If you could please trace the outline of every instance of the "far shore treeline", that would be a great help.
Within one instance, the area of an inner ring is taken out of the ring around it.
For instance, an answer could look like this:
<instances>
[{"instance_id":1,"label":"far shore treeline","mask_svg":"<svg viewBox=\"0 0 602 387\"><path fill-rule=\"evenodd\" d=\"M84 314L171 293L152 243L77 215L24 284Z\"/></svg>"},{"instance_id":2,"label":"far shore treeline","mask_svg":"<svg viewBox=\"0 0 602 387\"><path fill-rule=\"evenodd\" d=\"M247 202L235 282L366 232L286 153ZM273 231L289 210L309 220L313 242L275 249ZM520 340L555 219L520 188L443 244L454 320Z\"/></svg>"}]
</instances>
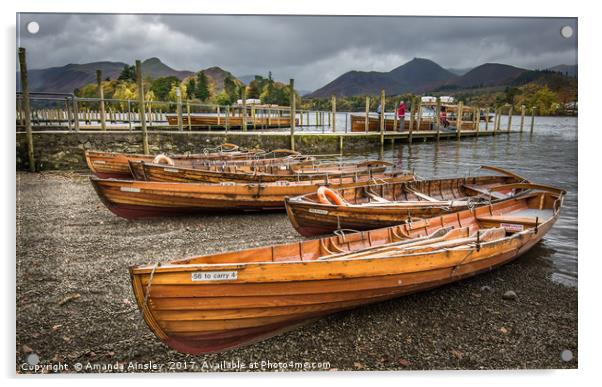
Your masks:
<instances>
[{"instance_id":1,"label":"far shore treeline","mask_svg":"<svg viewBox=\"0 0 602 387\"><path fill-rule=\"evenodd\" d=\"M577 101L577 79L549 70L533 70L525 73L508 85L492 87L484 87L459 88L452 85L444 86L429 92L418 94L406 93L399 95L387 95L385 109L392 112L403 100L409 110L411 100L416 96L425 95L437 96L450 95L467 105L485 108L495 108L512 105L517 113L524 104L528 110L535 106L538 115L563 115L574 114L575 110L574 102ZM247 99L260 99L261 103L288 106L290 99L290 85L274 80L270 71L266 77L256 75L247 85L230 73L218 67L211 67L181 79L175 76L164 76L153 79L147 76L143 81L146 101L177 102L176 88L180 87L182 99L199 104L231 105L241 98L244 87ZM105 99L137 100L137 92L134 66L126 65L116 79L106 78L102 83ZM337 96L336 111L353 112L365 112L366 95ZM302 97L296 92L297 108L304 110L331 110L331 98L318 98ZM74 90L77 96L83 98L96 98L98 94L97 83L91 83ZM370 111L375 111L380 103L380 96L370 95ZM174 106L166 106L170 111Z\"/></svg>"}]
</instances>

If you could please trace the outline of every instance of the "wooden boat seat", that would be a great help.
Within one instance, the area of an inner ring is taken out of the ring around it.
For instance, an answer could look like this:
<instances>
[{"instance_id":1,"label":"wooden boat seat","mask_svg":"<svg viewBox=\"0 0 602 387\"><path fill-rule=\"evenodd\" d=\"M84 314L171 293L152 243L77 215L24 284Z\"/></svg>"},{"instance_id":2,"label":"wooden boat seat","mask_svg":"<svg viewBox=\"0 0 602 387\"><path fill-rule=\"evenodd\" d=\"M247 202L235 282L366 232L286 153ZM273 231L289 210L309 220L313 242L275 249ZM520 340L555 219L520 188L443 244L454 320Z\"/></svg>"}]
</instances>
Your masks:
<instances>
[{"instance_id":1,"label":"wooden boat seat","mask_svg":"<svg viewBox=\"0 0 602 387\"><path fill-rule=\"evenodd\" d=\"M464 184L463 187L469 190L483 195L490 196L496 199L505 199L509 196L500 192L491 191L484 189L481 187L474 185L472 185Z\"/></svg>"},{"instance_id":2,"label":"wooden boat seat","mask_svg":"<svg viewBox=\"0 0 602 387\"><path fill-rule=\"evenodd\" d=\"M503 223L508 224L512 224L521 225L529 227L533 227L537 224L541 224L545 219L540 217L524 216L519 216L503 215L499 216L494 215L490 216L479 216L476 218L479 222L487 224L501 224Z\"/></svg>"},{"instance_id":3,"label":"wooden boat seat","mask_svg":"<svg viewBox=\"0 0 602 387\"><path fill-rule=\"evenodd\" d=\"M373 193L368 190L366 190L366 194L368 197L376 202L381 203L386 203L390 202L390 201L380 196Z\"/></svg>"},{"instance_id":4,"label":"wooden boat seat","mask_svg":"<svg viewBox=\"0 0 602 387\"><path fill-rule=\"evenodd\" d=\"M430 202L439 202L442 200L437 199L427 195L415 190L411 189L406 189L409 190L407 191L412 193L418 197Z\"/></svg>"}]
</instances>

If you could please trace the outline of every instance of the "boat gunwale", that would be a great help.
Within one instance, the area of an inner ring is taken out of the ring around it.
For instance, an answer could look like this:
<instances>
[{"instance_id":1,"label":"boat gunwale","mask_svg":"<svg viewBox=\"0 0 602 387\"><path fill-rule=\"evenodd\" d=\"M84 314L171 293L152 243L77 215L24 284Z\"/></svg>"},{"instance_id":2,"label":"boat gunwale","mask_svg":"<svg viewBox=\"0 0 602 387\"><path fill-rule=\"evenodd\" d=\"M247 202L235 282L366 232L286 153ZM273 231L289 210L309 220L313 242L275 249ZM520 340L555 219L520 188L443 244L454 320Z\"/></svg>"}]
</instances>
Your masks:
<instances>
[{"instance_id":1,"label":"boat gunwale","mask_svg":"<svg viewBox=\"0 0 602 387\"><path fill-rule=\"evenodd\" d=\"M215 270L222 267L226 269L238 268L242 269L250 267L269 265L288 265L292 264L303 265L319 263L352 262L375 260L390 259L419 256L428 256L443 253L441 252L449 251L472 250L475 249L467 244L450 248L443 248L431 251L397 255L377 258L367 257L352 258L332 260L324 260L314 259L305 261L301 259L292 261L274 261L208 264L210 263L177 263L205 257L213 254L197 256L168 261L164 263L158 263L151 265L132 265L129 269L133 275L141 275L148 274L153 271L165 273L170 272L185 272L194 269L208 269ZM480 243L480 247L492 244L499 244L529 234L537 234L535 227L530 227L522 231L518 232L497 240ZM557 207L553 205L553 215L549 218L539 223L537 227L542 227L546 226L551 222L555 222L558 218L564 197L564 191L562 191L556 200L560 200L561 204ZM217 255L227 253L239 253L271 247L285 246L294 244L297 242L291 243L275 244L239 250L226 251L222 253L214 253ZM530 193L508 199L506 201L523 201L546 193L542 192L530 192ZM331 239L332 235L327 237L315 239L308 239L305 241L319 241ZM393 226L372 230L373 231L391 229L399 226ZM477 217L472 210L468 209L460 212L472 212L475 222ZM212 281L212 283L219 284L229 281ZM357 232L349 235L356 235L360 233L364 233L369 231ZM383 244L378 247L384 247L388 244ZM348 251L348 253L353 253L353 251Z\"/></svg>"}]
</instances>

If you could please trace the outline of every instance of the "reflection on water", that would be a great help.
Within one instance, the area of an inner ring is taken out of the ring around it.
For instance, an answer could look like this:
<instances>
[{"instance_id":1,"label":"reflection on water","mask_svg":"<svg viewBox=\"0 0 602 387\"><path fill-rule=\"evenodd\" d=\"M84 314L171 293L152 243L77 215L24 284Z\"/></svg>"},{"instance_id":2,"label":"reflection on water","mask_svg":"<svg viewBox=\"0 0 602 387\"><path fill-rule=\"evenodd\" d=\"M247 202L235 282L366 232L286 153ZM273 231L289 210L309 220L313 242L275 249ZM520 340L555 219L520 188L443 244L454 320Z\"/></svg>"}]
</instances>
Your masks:
<instances>
[{"instance_id":1,"label":"reflection on water","mask_svg":"<svg viewBox=\"0 0 602 387\"><path fill-rule=\"evenodd\" d=\"M571 286L576 286L577 278L577 119L573 117L537 117L536 122L535 133L531 136L528 131L522 134L504 134L493 137L467 138L460 141L449 141L407 144L386 142L382 155L385 160L399 164L405 168L414 170L417 175L424 178L435 177L465 176L482 164L489 164L509 169L535 182L552 185L565 189L567 193L560 218L542 243L532 249L528 254L534 254L552 263L554 270L553 279ZM371 150L344 154L348 157L381 157L381 151L378 146ZM518 122L519 118L515 117L512 122Z\"/></svg>"}]
</instances>

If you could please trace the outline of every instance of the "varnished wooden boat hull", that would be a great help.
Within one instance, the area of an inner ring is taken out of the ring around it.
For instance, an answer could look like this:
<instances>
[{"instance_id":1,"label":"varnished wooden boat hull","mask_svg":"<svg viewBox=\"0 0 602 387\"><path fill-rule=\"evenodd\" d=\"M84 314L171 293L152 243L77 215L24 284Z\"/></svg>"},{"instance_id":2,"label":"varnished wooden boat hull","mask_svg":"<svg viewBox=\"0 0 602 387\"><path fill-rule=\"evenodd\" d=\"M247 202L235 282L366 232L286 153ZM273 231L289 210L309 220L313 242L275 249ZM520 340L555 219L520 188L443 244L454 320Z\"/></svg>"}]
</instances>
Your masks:
<instances>
[{"instance_id":1,"label":"varnished wooden boat hull","mask_svg":"<svg viewBox=\"0 0 602 387\"><path fill-rule=\"evenodd\" d=\"M493 204L425 220L416 223L321 239L190 258L161 264L130 267L130 273L134 292L145 321L158 338L176 350L193 354L221 351L245 345L271 336L324 315L436 287L490 270L520 256L540 240L557 220L562 203L562 193L529 193ZM395 241L411 240L455 224L456 233L470 235L479 230L487 234L487 227L498 227L510 221L519 222L491 230L505 235L494 238L445 248L436 247L411 253L395 253L379 258L376 253ZM347 253L364 251L363 256L352 259L317 259L335 250ZM515 227L524 224L520 231Z\"/></svg>"},{"instance_id":2,"label":"varnished wooden boat hull","mask_svg":"<svg viewBox=\"0 0 602 387\"><path fill-rule=\"evenodd\" d=\"M172 183L109 179L99 179L91 176L91 182L102 201L108 209L117 215L128 219L144 217L198 213L239 211L284 210L284 197L291 197L315 191L319 185L324 184L324 180L308 182L281 184L236 184L232 183L218 184L192 183ZM361 176L355 182L350 178L333 179L329 181L332 187L350 187L364 184L369 181L369 176ZM387 181L405 181L413 179L413 175L402 174L397 177L388 177L384 175L375 175Z\"/></svg>"},{"instance_id":3,"label":"varnished wooden boat hull","mask_svg":"<svg viewBox=\"0 0 602 387\"><path fill-rule=\"evenodd\" d=\"M88 167L94 175L100 178L132 178L128 162L130 161L142 161L151 163L156 155L131 154L111 152L91 151L85 150L85 157ZM252 152L215 152L217 153L181 155L174 155L170 156L174 161L207 160L228 160L245 159L256 155Z\"/></svg>"},{"instance_id":4,"label":"varnished wooden boat hull","mask_svg":"<svg viewBox=\"0 0 602 387\"><path fill-rule=\"evenodd\" d=\"M351 132L366 132L365 123L365 115L355 115L351 114ZM404 131L408 131L410 127L410 122L408 119L404 120L404 126L403 130L401 128L401 123L397 121L397 128L395 128L395 120L392 118L385 118L384 125L385 123L385 131ZM432 120L424 119L419 122L415 119L413 126L413 131L423 131L436 129L435 128ZM380 132L380 118L375 116L370 116L368 122L368 132ZM475 130L475 124L471 121L462 121L462 130ZM456 125L456 120L450 120L450 126L455 127Z\"/></svg>"},{"instance_id":5,"label":"varnished wooden boat hull","mask_svg":"<svg viewBox=\"0 0 602 387\"><path fill-rule=\"evenodd\" d=\"M226 120L225 115L218 116L216 115L190 115L190 126L197 128L207 128L222 129L226 127L226 125L230 128L243 128L243 121L241 116L231 116ZM250 115L246 119L246 123L248 130L254 126L261 128L266 127L272 128L281 127L289 127L291 122L290 117L272 117L268 119L267 117L256 117L253 119ZM167 115L168 125L173 126L178 125L178 119L177 115ZM188 124L188 115L182 115L182 125L187 128ZM299 125L299 119L295 119L296 125Z\"/></svg>"},{"instance_id":6,"label":"varnished wooden boat hull","mask_svg":"<svg viewBox=\"0 0 602 387\"><path fill-rule=\"evenodd\" d=\"M315 193L298 197L290 198L285 201L287 214L294 228L302 235L307 237L326 234L341 229L356 230L360 231L392 226L418 218L427 218L449 212L464 210L468 207L468 203L461 200L467 197L463 190L464 185L484 187L499 184L506 184L518 182L523 180L510 176L482 176L475 177L448 179L436 179L394 184L381 184L368 187L358 187L336 191L340 196L353 205L339 206L332 204L323 204L318 202ZM363 192L366 188L391 201L398 201L398 205L371 203L367 206L367 197L363 196ZM459 203L449 207L442 206L437 203L430 203L408 192L405 188L420 192L432 198L444 201L455 201Z\"/></svg>"},{"instance_id":7,"label":"varnished wooden boat hull","mask_svg":"<svg viewBox=\"0 0 602 387\"><path fill-rule=\"evenodd\" d=\"M385 171L386 167L366 168L318 168L310 172L297 172L292 170L298 163L262 166L262 172L244 171L237 171L227 166L223 168L186 168L148 163L133 162L130 166L130 170L135 179L159 182L171 182L192 183L196 182L211 183L231 182L240 183L272 183L285 181L290 182L306 181L320 179L337 179L341 177L354 177L363 175L380 174Z\"/></svg>"}]
</instances>

